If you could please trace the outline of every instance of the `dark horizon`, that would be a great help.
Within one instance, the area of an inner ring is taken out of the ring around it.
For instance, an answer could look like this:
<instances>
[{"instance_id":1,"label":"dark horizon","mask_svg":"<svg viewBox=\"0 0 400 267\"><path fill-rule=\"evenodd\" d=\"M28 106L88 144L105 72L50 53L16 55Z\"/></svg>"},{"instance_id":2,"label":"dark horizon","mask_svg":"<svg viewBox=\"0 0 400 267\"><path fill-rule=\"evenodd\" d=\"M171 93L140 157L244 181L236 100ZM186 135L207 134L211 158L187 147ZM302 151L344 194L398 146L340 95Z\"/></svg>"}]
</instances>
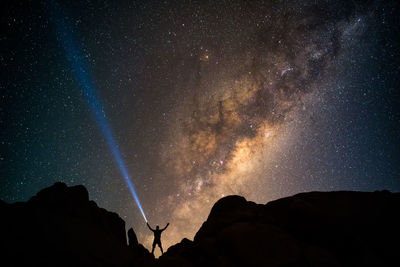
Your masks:
<instances>
[{"instance_id":1,"label":"dark horizon","mask_svg":"<svg viewBox=\"0 0 400 267\"><path fill-rule=\"evenodd\" d=\"M156 244L162 252L162 232L168 229L169 223L163 228L147 226L154 234L152 253L140 243L133 228L126 230L125 223L117 214L97 206L89 197L87 189L82 185L69 187L63 183L57 183L50 187L43 189L26 203L6 204L0 201L0 211L4 218L0 223L0 229L2 238L1 249L5 254L4 262L13 262L15 266L35 265L82 266L102 265L109 266L275 266L287 265L298 266L397 266L399 261L397 254L399 246L395 245L400 235L399 227L400 219L396 212L400 204L400 193L391 193L387 191L363 192L346 191L334 192L308 192L272 201L267 204L257 204L237 195L223 197L214 204L205 221L197 231L193 240L185 238L180 242L171 246L160 258L156 259L153 253ZM26 221L30 222L29 227L25 227Z\"/></svg>"}]
</instances>

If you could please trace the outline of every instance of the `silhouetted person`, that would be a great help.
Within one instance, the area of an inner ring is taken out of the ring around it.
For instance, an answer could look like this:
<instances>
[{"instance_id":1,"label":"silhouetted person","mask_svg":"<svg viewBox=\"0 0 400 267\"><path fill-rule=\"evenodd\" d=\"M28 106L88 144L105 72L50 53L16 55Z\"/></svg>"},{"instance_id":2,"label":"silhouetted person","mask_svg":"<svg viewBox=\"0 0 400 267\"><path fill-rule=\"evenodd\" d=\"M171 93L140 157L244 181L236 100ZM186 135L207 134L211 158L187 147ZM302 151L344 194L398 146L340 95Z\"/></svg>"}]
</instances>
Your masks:
<instances>
[{"instance_id":1,"label":"silhouetted person","mask_svg":"<svg viewBox=\"0 0 400 267\"><path fill-rule=\"evenodd\" d=\"M159 227L157 224L156 229L152 229L148 223L146 223L148 227L152 232L153 230L154 235L154 239L152 247L152 254L154 254L154 250L156 245L158 245L160 249L162 254L163 254L163 250L161 242L161 235L162 231L164 231L169 225L169 223L167 223L167 224L163 229L159 229Z\"/></svg>"}]
</instances>

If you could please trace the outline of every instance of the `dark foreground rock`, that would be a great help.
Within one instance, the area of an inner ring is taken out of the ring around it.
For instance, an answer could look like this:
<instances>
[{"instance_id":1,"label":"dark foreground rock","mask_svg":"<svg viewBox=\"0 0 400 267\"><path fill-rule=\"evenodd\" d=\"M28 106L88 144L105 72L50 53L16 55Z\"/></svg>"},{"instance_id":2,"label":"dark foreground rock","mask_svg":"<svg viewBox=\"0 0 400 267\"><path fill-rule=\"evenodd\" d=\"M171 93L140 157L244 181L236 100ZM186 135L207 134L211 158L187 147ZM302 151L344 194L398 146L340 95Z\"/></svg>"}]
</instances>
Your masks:
<instances>
[{"instance_id":1,"label":"dark foreground rock","mask_svg":"<svg viewBox=\"0 0 400 267\"><path fill-rule=\"evenodd\" d=\"M169 249L157 262L163 266L400 266L400 193L380 192L318 192L304 193L271 202L265 205L261 205L246 201L242 196L228 196L218 201L213 207L209 216L195 236L194 241L184 240Z\"/></svg>"},{"instance_id":2,"label":"dark foreground rock","mask_svg":"<svg viewBox=\"0 0 400 267\"><path fill-rule=\"evenodd\" d=\"M83 186L68 187L62 183L58 183L41 191L27 202L10 204L0 201L0 236L1 266L178 266L400 266L400 193L391 193L387 191L373 192L316 192L304 193L270 202L266 205L256 204L238 196L229 196L221 199L215 203L207 219L197 233L193 241L186 239L170 248L159 260L155 260L149 252L138 241L133 229L128 230L129 246L126 239L125 223L118 215L98 207L95 202L89 201L88 192Z\"/></svg>"},{"instance_id":3,"label":"dark foreground rock","mask_svg":"<svg viewBox=\"0 0 400 267\"><path fill-rule=\"evenodd\" d=\"M154 260L148 251L141 245L136 243L128 247L126 238L125 223L117 214L98 207L95 202L89 200L88 193L85 187L81 186L68 187L62 183L57 183L52 186L41 191L27 202L10 204L1 201L0 206L1 221L0 225L1 253L0 266L83 266L87 265L100 266L118 265L123 266L134 266L151 264Z\"/></svg>"}]
</instances>

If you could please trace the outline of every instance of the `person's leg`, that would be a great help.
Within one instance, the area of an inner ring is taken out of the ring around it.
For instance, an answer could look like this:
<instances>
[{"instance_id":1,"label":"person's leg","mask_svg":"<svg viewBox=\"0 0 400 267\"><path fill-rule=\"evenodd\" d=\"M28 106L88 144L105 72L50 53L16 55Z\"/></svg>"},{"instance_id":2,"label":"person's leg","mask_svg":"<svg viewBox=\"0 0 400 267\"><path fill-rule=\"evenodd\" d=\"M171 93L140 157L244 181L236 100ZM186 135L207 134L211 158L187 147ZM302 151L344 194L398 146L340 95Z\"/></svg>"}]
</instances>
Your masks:
<instances>
[{"instance_id":1,"label":"person's leg","mask_svg":"<svg viewBox=\"0 0 400 267\"><path fill-rule=\"evenodd\" d=\"M159 245L162 255L163 254L163 250L161 242L161 240L158 245Z\"/></svg>"},{"instance_id":2,"label":"person's leg","mask_svg":"<svg viewBox=\"0 0 400 267\"><path fill-rule=\"evenodd\" d=\"M156 245L156 242L153 242L152 248L152 252L150 253L154 254L154 250Z\"/></svg>"}]
</instances>

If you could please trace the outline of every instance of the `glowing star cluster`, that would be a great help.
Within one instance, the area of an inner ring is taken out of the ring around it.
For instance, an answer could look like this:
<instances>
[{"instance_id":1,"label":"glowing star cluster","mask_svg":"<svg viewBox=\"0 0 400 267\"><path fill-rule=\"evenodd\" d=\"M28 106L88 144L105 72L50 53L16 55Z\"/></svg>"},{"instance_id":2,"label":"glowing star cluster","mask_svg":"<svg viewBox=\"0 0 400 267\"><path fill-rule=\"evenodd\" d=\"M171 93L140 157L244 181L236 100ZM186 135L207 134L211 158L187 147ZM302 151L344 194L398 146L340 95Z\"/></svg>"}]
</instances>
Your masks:
<instances>
[{"instance_id":1,"label":"glowing star cluster","mask_svg":"<svg viewBox=\"0 0 400 267\"><path fill-rule=\"evenodd\" d=\"M322 21L316 26L317 16L310 11L301 13L288 11L292 19L284 22L279 18L257 29L253 34L258 37L255 42L244 45L242 40L229 49L241 51L230 58L224 58L222 54L217 63L208 55L216 53L211 50L199 49L200 60L193 63L192 69L197 73L177 87L188 87L192 89L185 92L185 101L174 109L173 117L178 119L170 123L169 133L164 143L175 144L164 152L160 159L166 172L174 178L178 191L168 196L167 209L172 211L172 226L167 245L177 242L183 237L192 237L206 217L213 203L222 197L231 194L245 195L248 199L260 202L267 201L277 194L267 189L281 171L296 177L280 163L286 157L282 153L297 141L300 133L297 129L302 116L310 116L313 111L305 108L319 97L320 81L335 62L335 58L341 52L344 18L339 18L326 24ZM262 187L263 191L253 190Z\"/></svg>"}]
</instances>

